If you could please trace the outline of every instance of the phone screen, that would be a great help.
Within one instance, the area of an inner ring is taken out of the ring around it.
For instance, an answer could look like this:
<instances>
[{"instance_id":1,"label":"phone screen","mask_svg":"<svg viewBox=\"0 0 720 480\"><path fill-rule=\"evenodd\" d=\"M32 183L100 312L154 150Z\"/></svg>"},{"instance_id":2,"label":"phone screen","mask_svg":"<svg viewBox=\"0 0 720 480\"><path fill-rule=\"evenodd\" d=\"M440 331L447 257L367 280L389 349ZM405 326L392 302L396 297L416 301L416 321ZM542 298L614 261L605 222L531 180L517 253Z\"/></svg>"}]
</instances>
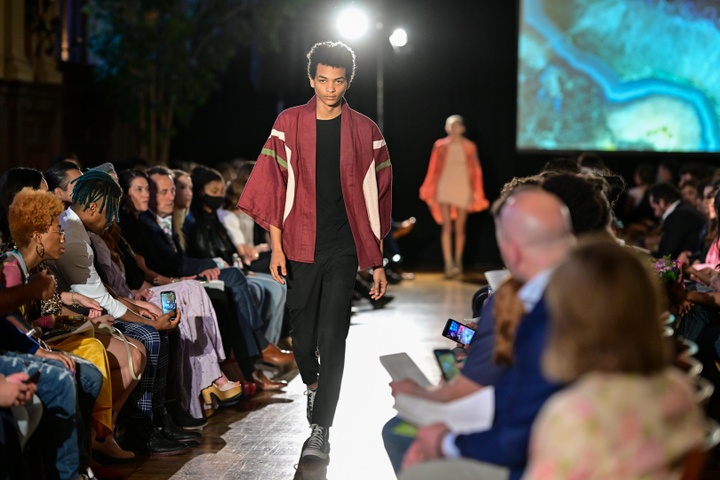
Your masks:
<instances>
[{"instance_id":1,"label":"phone screen","mask_svg":"<svg viewBox=\"0 0 720 480\"><path fill-rule=\"evenodd\" d=\"M161 292L161 299L162 313L165 314L169 312L173 312L177 310L175 293L171 291Z\"/></svg>"},{"instance_id":2,"label":"phone screen","mask_svg":"<svg viewBox=\"0 0 720 480\"><path fill-rule=\"evenodd\" d=\"M470 343L475 333L475 330L453 319L448 319L448 320L442 334L444 336L459 343L466 345Z\"/></svg>"},{"instance_id":3,"label":"phone screen","mask_svg":"<svg viewBox=\"0 0 720 480\"><path fill-rule=\"evenodd\" d=\"M448 381L455 377L460 372L454 353L450 350L442 349L434 350L435 356L442 373L444 379Z\"/></svg>"}]
</instances>

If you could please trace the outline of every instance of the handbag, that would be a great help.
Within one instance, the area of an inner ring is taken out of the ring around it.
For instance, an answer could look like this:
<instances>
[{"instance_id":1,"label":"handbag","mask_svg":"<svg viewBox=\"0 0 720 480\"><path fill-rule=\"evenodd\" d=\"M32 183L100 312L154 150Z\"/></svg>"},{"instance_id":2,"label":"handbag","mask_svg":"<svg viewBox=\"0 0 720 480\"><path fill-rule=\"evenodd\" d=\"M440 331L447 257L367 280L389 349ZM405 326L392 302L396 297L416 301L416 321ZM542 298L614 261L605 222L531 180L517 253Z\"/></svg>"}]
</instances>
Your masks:
<instances>
[{"instance_id":1,"label":"handbag","mask_svg":"<svg viewBox=\"0 0 720 480\"><path fill-rule=\"evenodd\" d=\"M136 375L132 354L130 348L137 348L136 346L127 341L127 339L123 333L115 327L102 323L96 323L94 327L95 332L102 334L109 335L123 343L125 347L127 355L131 378L136 381L139 381L142 377L142 372Z\"/></svg>"}]
</instances>

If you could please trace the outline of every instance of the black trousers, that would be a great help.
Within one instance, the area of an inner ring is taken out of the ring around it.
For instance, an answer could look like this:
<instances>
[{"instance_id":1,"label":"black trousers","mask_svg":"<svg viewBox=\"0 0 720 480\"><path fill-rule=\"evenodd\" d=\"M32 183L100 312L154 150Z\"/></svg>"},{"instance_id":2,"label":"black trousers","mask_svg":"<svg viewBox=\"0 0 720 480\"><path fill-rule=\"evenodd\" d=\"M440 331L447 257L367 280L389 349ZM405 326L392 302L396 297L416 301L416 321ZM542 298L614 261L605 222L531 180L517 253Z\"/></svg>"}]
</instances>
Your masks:
<instances>
[{"instance_id":1,"label":"black trousers","mask_svg":"<svg viewBox=\"0 0 720 480\"><path fill-rule=\"evenodd\" d=\"M351 304L358 262L354 243L335 246L315 253L315 262L311 264L291 261L287 263L288 275L287 279L288 291L286 304L289 312L293 350L302 380L307 386L318 382L311 423L327 427L332 425L339 397L345 361L346 340L350 324Z\"/></svg>"}]
</instances>

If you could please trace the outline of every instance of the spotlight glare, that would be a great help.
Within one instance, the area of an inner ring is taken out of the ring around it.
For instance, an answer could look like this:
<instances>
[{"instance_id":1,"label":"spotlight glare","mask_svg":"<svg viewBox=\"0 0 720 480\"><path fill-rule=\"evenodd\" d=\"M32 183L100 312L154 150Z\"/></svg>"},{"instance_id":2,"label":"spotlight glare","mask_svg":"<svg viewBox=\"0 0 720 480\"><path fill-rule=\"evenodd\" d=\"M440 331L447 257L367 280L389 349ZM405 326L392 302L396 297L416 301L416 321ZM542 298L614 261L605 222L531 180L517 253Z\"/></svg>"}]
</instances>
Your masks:
<instances>
[{"instance_id":1,"label":"spotlight glare","mask_svg":"<svg viewBox=\"0 0 720 480\"><path fill-rule=\"evenodd\" d=\"M408 41L407 33L403 28L399 28L395 30L389 38L390 42L393 47L402 47L406 45Z\"/></svg>"},{"instance_id":2,"label":"spotlight glare","mask_svg":"<svg viewBox=\"0 0 720 480\"><path fill-rule=\"evenodd\" d=\"M358 8L351 7L342 12L338 18L337 25L338 29L343 36L352 39L356 39L364 35L368 27L368 19L366 14Z\"/></svg>"}]
</instances>

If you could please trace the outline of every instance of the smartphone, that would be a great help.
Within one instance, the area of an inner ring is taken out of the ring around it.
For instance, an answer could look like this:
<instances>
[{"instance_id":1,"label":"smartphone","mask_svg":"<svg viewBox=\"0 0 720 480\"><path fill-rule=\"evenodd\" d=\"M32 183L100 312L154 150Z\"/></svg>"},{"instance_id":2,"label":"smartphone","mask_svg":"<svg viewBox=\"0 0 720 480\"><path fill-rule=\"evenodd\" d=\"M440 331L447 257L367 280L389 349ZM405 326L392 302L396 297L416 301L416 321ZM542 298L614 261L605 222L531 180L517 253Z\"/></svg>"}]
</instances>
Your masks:
<instances>
[{"instance_id":1,"label":"smartphone","mask_svg":"<svg viewBox=\"0 0 720 480\"><path fill-rule=\"evenodd\" d=\"M28 384L29 383L33 383L37 384L41 374L40 370L36 370L32 375L30 375L28 379L23 382L24 383Z\"/></svg>"},{"instance_id":2,"label":"smartphone","mask_svg":"<svg viewBox=\"0 0 720 480\"><path fill-rule=\"evenodd\" d=\"M435 349L434 353L444 379L448 382L450 380L460 373L460 370L453 351L448 349Z\"/></svg>"},{"instance_id":3,"label":"smartphone","mask_svg":"<svg viewBox=\"0 0 720 480\"><path fill-rule=\"evenodd\" d=\"M464 345L468 345L471 341L475 333L475 330L453 319L448 319L448 320L443 330L442 335L447 338L455 341Z\"/></svg>"},{"instance_id":4,"label":"smartphone","mask_svg":"<svg viewBox=\"0 0 720 480\"><path fill-rule=\"evenodd\" d=\"M166 314L170 312L175 312L177 309L175 292L171 291L164 291L160 293L161 299L162 313ZM175 315L170 319L175 321Z\"/></svg>"}]
</instances>

